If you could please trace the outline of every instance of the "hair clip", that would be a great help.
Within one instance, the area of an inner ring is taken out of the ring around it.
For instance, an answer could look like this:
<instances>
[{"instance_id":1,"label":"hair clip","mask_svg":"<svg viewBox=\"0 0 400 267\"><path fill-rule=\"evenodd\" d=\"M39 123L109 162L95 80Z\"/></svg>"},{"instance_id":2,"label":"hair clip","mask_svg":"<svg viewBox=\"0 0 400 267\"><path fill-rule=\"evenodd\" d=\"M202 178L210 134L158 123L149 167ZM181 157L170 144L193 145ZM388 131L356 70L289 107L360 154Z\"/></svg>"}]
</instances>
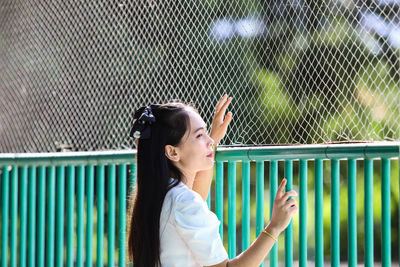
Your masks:
<instances>
[{"instance_id":1,"label":"hair clip","mask_svg":"<svg viewBox=\"0 0 400 267\"><path fill-rule=\"evenodd\" d=\"M146 139L151 138L151 124L155 123L156 121L155 117L152 112L152 109L155 109L159 107L159 105L150 105L148 106L139 108L135 113L134 118L135 120L131 129L130 133L130 137L132 137L136 139Z\"/></svg>"}]
</instances>

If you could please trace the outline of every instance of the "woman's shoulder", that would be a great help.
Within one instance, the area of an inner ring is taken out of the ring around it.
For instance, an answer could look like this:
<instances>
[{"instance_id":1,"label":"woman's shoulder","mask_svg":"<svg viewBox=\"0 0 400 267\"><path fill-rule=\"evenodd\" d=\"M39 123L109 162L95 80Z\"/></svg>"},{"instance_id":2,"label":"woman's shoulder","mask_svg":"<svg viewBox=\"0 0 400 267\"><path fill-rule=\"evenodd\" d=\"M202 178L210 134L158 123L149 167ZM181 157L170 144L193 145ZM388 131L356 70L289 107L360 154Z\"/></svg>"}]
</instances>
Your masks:
<instances>
[{"instance_id":1,"label":"woman's shoulder","mask_svg":"<svg viewBox=\"0 0 400 267\"><path fill-rule=\"evenodd\" d=\"M166 196L165 201L171 204L173 210L178 211L182 211L181 212L194 209L204 209L206 204L203 200L199 194L190 189L184 184L182 182L170 189Z\"/></svg>"},{"instance_id":2,"label":"woman's shoulder","mask_svg":"<svg viewBox=\"0 0 400 267\"><path fill-rule=\"evenodd\" d=\"M202 198L197 193L190 189L184 184L181 182L177 184L177 185L170 189L167 195L172 201L181 203L182 202L188 202L197 201Z\"/></svg>"}]
</instances>

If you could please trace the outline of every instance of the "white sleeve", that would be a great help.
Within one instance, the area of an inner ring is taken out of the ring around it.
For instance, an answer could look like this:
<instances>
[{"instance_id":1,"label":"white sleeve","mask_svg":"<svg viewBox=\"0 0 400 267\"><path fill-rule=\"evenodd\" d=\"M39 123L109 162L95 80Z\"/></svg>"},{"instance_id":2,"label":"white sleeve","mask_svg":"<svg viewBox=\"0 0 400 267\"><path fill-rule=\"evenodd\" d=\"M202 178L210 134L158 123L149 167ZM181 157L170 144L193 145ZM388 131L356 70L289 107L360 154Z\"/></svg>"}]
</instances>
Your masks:
<instances>
[{"instance_id":1,"label":"white sleeve","mask_svg":"<svg viewBox=\"0 0 400 267\"><path fill-rule=\"evenodd\" d=\"M177 231L192 252L197 261L204 266L219 264L229 257L228 256L219 234L219 227L220 223L216 215L209 210L205 202L198 196L187 192L177 197L174 208L176 225Z\"/></svg>"}]
</instances>

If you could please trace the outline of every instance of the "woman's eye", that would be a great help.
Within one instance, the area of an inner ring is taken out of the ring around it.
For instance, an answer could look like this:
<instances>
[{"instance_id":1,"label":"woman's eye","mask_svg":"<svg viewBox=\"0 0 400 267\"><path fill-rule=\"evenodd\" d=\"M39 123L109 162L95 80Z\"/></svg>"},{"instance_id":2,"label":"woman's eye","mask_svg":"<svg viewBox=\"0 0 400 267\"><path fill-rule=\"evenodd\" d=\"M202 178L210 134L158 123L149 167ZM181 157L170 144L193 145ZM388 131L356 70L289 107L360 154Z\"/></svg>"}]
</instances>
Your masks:
<instances>
[{"instance_id":1,"label":"woman's eye","mask_svg":"<svg viewBox=\"0 0 400 267\"><path fill-rule=\"evenodd\" d=\"M203 135L201 134L200 134L196 137L199 138Z\"/></svg>"}]
</instances>

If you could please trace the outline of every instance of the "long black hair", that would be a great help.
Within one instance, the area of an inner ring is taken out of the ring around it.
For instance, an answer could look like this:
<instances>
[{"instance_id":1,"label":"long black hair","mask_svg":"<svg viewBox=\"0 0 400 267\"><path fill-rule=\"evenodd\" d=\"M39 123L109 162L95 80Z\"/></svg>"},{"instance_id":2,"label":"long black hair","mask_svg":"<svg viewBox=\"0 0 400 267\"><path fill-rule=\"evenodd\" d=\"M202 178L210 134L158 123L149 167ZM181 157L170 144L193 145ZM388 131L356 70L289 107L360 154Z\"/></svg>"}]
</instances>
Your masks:
<instances>
[{"instance_id":1,"label":"long black hair","mask_svg":"<svg viewBox=\"0 0 400 267\"><path fill-rule=\"evenodd\" d=\"M128 234L128 246L129 256L133 263L133 267L153 267L160 266L160 216L164 199L168 190L177 185L182 179L182 172L165 156L165 145L177 146L188 129L190 129L190 122L187 108L190 108L196 111L193 107L179 102L175 102L156 106L151 106L137 110L134 116L134 122L138 120L145 111L147 118L151 117L152 123L139 122L141 131L147 135L146 138L142 138L139 131L135 131L139 139L137 151L137 185L133 200L131 211ZM170 177L174 178L174 183L170 183ZM135 126L131 129L135 130Z\"/></svg>"}]
</instances>

